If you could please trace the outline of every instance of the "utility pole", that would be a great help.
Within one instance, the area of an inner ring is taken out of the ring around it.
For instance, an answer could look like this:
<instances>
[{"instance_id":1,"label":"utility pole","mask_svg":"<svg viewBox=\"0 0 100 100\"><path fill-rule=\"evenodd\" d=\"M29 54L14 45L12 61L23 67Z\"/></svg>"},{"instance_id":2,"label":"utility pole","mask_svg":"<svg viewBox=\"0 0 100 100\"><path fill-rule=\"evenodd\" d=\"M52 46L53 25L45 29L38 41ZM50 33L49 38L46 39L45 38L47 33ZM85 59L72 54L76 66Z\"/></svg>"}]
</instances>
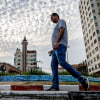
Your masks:
<instances>
[{"instance_id":1,"label":"utility pole","mask_svg":"<svg viewBox=\"0 0 100 100\"><path fill-rule=\"evenodd\" d=\"M68 46L67 49L67 61L69 64L68 52L68 48L70 48L70 46Z\"/></svg>"}]
</instances>

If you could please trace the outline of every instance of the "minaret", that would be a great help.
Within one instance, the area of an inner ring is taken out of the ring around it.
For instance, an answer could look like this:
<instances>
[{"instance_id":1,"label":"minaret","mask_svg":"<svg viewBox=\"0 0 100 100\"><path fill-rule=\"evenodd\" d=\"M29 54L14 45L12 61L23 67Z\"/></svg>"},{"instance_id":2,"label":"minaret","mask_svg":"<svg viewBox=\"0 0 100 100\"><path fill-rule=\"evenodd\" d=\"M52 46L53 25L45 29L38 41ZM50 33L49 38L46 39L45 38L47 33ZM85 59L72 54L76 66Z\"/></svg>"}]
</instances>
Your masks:
<instances>
[{"instance_id":1,"label":"minaret","mask_svg":"<svg viewBox=\"0 0 100 100\"><path fill-rule=\"evenodd\" d=\"M23 72L26 71L26 63L27 51L27 47L28 43L26 39L26 36L25 36L23 41L22 42L22 62Z\"/></svg>"}]
</instances>

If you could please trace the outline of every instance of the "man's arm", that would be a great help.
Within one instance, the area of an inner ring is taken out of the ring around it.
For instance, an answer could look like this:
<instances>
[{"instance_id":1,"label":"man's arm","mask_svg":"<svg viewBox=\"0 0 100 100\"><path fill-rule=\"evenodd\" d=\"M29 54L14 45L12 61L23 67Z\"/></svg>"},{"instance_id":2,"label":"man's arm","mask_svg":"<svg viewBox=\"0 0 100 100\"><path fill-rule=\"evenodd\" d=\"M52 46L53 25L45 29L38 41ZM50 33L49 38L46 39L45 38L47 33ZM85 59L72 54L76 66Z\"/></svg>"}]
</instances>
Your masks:
<instances>
[{"instance_id":1,"label":"man's arm","mask_svg":"<svg viewBox=\"0 0 100 100\"><path fill-rule=\"evenodd\" d=\"M59 43L62 37L63 37L64 31L65 29L64 28L60 28L60 30L56 43Z\"/></svg>"},{"instance_id":2,"label":"man's arm","mask_svg":"<svg viewBox=\"0 0 100 100\"><path fill-rule=\"evenodd\" d=\"M65 29L64 28L60 28L60 31L56 42L54 46L54 49L57 50L59 46L59 43L63 36Z\"/></svg>"}]
</instances>

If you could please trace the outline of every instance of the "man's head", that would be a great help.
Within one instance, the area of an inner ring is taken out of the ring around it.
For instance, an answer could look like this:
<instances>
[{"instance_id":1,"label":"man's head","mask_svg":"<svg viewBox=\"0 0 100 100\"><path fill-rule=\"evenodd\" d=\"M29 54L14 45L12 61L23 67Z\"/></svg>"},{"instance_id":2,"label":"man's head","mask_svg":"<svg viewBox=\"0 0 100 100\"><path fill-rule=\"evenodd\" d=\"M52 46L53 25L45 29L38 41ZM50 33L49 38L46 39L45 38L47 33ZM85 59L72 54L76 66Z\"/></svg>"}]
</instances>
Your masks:
<instances>
[{"instance_id":1,"label":"man's head","mask_svg":"<svg viewBox=\"0 0 100 100\"><path fill-rule=\"evenodd\" d=\"M53 23L57 23L59 20L59 15L56 13L52 13L51 16L51 20Z\"/></svg>"}]
</instances>

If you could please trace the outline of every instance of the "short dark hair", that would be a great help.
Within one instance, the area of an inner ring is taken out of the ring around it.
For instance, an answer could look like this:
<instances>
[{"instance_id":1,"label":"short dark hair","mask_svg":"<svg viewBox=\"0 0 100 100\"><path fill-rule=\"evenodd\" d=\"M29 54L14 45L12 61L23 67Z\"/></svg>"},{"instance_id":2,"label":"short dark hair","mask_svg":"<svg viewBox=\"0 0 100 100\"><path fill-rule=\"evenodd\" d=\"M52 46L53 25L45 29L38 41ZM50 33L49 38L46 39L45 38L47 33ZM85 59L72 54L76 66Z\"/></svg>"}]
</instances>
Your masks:
<instances>
[{"instance_id":1,"label":"short dark hair","mask_svg":"<svg viewBox=\"0 0 100 100\"><path fill-rule=\"evenodd\" d=\"M59 15L56 13L52 13L51 16L57 16L59 19Z\"/></svg>"}]
</instances>

